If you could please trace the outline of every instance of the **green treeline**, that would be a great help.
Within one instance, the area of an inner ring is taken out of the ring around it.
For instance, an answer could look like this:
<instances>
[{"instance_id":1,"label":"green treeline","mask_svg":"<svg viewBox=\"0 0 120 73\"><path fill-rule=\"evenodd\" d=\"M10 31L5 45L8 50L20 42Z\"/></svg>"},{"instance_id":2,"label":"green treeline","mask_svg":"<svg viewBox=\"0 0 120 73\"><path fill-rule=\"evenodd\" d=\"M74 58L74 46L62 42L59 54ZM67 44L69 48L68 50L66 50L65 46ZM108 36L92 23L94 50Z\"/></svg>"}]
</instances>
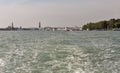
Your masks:
<instances>
[{"instance_id":1,"label":"green treeline","mask_svg":"<svg viewBox=\"0 0 120 73\"><path fill-rule=\"evenodd\" d=\"M83 26L82 29L85 30L113 30L115 28L120 28L120 19L111 19L107 21L103 20L105 21L101 21L94 23L89 23Z\"/></svg>"}]
</instances>

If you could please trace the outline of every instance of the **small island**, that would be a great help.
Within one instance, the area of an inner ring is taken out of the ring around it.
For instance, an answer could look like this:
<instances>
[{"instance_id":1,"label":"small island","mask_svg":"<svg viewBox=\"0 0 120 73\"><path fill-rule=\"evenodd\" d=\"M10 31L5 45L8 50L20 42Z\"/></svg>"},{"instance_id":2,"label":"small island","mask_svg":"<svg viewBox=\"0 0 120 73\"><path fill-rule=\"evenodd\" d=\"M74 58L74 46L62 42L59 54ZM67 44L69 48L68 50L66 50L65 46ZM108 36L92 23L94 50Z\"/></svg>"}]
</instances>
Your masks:
<instances>
[{"instance_id":1,"label":"small island","mask_svg":"<svg viewBox=\"0 0 120 73\"><path fill-rule=\"evenodd\" d=\"M82 27L82 30L91 30L89 31L94 30L102 31L103 30L104 31L109 30L120 31L120 19L111 19L107 21L106 20L92 23L93 22L91 22L87 24Z\"/></svg>"}]
</instances>

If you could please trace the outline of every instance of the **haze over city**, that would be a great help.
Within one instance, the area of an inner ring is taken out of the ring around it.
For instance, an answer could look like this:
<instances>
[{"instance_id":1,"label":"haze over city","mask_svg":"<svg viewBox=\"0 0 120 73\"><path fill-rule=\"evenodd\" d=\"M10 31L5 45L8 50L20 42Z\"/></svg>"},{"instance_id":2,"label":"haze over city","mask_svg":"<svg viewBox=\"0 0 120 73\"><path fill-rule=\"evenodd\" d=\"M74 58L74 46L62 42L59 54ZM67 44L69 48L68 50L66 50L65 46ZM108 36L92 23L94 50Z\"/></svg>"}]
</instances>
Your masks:
<instances>
[{"instance_id":1,"label":"haze over city","mask_svg":"<svg viewBox=\"0 0 120 73\"><path fill-rule=\"evenodd\" d=\"M0 27L5 27L12 24L10 23L13 22L14 22L14 26L20 27L18 26L29 27L38 27L38 26L39 20L44 28L45 25L46 26L62 26L60 27L69 26L81 26L89 22L94 22L102 20L107 20L113 18L119 18L120 16L120 0L0 0Z\"/></svg>"}]
</instances>

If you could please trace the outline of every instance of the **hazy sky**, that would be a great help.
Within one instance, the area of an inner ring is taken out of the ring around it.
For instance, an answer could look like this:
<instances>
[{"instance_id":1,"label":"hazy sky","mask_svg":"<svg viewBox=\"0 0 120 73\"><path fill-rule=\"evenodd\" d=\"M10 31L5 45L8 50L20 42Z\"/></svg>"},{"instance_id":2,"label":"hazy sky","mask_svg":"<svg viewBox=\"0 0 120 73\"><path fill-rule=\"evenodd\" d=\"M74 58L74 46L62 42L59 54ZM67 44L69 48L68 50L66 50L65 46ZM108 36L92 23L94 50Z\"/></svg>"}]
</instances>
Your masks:
<instances>
[{"instance_id":1,"label":"hazy sky","mask_svg":"<svg viewBox=\"0 0 120 73\"><path fill-rule=\"evenodd\" d=\"M0 27L5 27L12 24L10 23L13 21L15 26L32 27L38 27L39 20L41 22L42 26L81 26L89 22L99 21L100 20L107 20L113 18L120 18L120 0L0 0Z\"/></svg>"}]
</instances>

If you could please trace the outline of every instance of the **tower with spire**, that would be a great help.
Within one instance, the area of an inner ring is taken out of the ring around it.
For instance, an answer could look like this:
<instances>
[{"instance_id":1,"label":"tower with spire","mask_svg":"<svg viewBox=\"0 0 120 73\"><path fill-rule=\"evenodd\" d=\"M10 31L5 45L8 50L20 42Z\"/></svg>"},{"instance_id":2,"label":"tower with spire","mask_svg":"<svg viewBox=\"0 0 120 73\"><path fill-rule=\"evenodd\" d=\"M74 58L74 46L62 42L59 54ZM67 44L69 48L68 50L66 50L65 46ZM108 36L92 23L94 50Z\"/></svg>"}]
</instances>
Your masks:
<instances>
[{"instance_id":1,"label":"tower with spire","mask_svg":"<svg viewBox=\"0 0 120 73\"><path fill-rule=\"evenodd\" d=\"M13 21L11 24L11 30L15 29L14 28Z\"/></svg>"},{"instance_id":2,"label":"tower with spire","mask_svg":"<svg viewBox=\"0 0 120 73\"><path fill-rule=\"evenodd\" d=\"M39 28L41 28L41 23L39 21Z\"/></svg>"}]
</instances>

